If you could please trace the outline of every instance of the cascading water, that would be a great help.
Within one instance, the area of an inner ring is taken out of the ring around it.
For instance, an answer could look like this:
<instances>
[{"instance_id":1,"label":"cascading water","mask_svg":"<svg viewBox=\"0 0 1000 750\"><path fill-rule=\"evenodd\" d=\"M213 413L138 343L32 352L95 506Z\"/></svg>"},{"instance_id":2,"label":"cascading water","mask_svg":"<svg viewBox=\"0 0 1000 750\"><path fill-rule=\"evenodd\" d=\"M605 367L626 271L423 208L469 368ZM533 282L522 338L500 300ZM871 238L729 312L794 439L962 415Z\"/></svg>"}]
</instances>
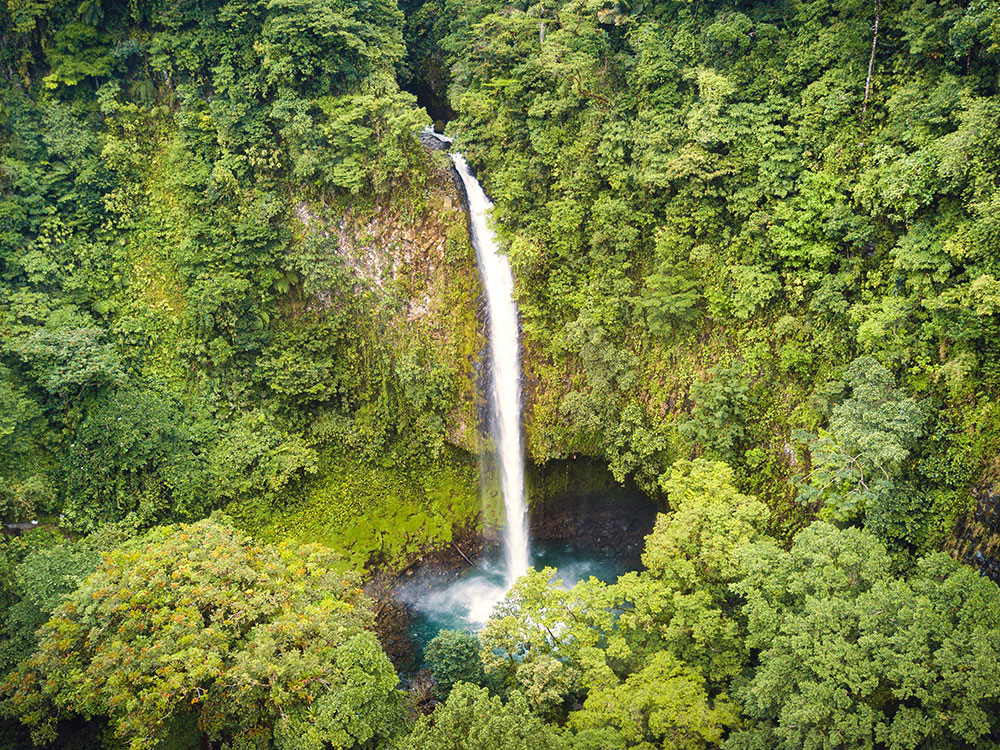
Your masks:
<instances>
[{"instance_id":1,"label":"cascading water","mask_svg":"<svg viewBox=\"0 0 1000 750\"><path fill-rule=\"evenodd\" d=\"M490 363L491 432L496 445L506 520L504 536L507 584L511 584L529 569L529 550L524 481L524 465L520 423L521 407L521 384L518 317L517 307L513 297L514 279L508 259L500 253L496 238L488 224L488 217L492 204L460 153L452 153L451 158L463 182L468 200L472 241L486 293L488 312Z\"/></svg>"},{"instance_id":2,"label":"cascading water","mask_svg":"<svg viewBox=\"0 0 1000 750\"><path fill-rule=\"evenodd\" d=\"M503 566L495 564L488 556L443 582L432 569L425 578L419 575L397 588L398 600L412 607L414 639L423 644L443 628L476 627L484 623L518 577L524 574L532 563L537 567L556 566L559 578L569 585L594 575L607 582L625 570L617 560L603 560L587 554L579 554L566 544L541 543L529 551L520 417L522 409L518 314L513 296L514 278L509 262L499 250L496 238L488 224L491 203L461 154L452 153L451 158L462 181L468 201L471 235L487 299L490 358L490 433L495 443L506 517ZM447 144L452 141L428 128L424 133L425 138Z\"/></svg>"}]
</instances>

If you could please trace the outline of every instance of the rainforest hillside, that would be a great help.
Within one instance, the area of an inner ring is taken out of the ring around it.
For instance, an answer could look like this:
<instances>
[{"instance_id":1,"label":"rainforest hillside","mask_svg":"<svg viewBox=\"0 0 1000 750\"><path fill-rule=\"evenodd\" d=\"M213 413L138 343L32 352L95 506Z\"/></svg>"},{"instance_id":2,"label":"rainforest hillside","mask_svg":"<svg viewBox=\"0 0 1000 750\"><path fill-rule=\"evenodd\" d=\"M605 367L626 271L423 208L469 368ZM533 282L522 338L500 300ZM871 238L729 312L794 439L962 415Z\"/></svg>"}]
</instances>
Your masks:
<instances>
[{"instance_id":1,"label":"rainforest hillside","mask_svg":"<svg viewBox=\"0 0 1000 750\"><path fill-rule=\"evenodd\" d=\"M970 488L995 474L1000 374L996 369L1000 180L1000 17L995 3L817 2L713 3L425 3L409 22L423 45L411 45L411 67L433 69L426 57L444 56L451 74L438 88L459 114L450 126L480 169L518 279L532 395L527 421L531 454L538 460L578 453L604 455L618 478L633 474L652 492L671 460L700 452L734 463L743 484L782 508L794 497L808 510L846 521L862 517L893 547L922 550L940 547L969 503Z\"/></svg>"},{"instance_id":2,"label":"rainforest hillside","mask_svg":"<svg viewBox=\"0 0 1000 750\"><path fill-rule=\"evenodd\" d=\"M396 85L395 70L403 59L402 14L391 2L362 7L291 2L283 5L11 4L4 8L3 195L3 513L6 521L56 517L63 528L85 533L112 521L137 529L168 519L196 519L216 508L247 501L235 511L256 526L272 523L268 507L322 494L325 508L355 514L387 498L396 506L374 510L383 516L430 504L443 517L475 500L472 470L446 447L476 448L470 356L482 346L475 314L476 276L461 206L445 168L430 158L413 135L428 119ZM429 463L438 468L427 482L407 469ZM389 557L405 552L403 535L386 541ZM380 550L375 540L363 539L360 563Z\"/></svg>"},{"instance_id":3,"label":"rainforest hillside","mask_svg":"<svg viewBox=\"0 0 1000 750\"><path fill-rule=\"evenodd\" d=\"M1000 591L995 582L1000 530L1000 7L992 0L544 0L535 4L491 0L5 0L0 6L0 582L0 748L540 750L1000 748ZM491 220L513 268L520 321L530 499L541 499L556 465L570 487L598 464L661 508L638 569L613 582L555 586L551 568L523 576L479 632L443 630L424 651L427 671L414 675L387 658L382 583L424 556L500 524L483 479L486 321L464 204L448 158L419 137L431 122L454 138L495 204Z\"/></svg>"}]
</instances>

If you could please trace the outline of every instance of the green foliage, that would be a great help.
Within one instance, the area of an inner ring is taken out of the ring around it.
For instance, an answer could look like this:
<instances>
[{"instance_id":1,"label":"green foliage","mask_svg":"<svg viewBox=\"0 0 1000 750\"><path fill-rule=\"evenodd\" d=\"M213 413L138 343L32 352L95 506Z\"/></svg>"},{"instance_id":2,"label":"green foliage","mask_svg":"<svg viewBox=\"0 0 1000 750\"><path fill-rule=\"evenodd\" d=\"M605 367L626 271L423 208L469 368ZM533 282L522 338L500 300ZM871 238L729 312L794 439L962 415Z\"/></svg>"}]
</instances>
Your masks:
<instances>
[{"instance_id":1,"label":"green foliage","mask_svg":"<svg viewBox=\"0 0 1000 750\"><path fill-rule=\"evenodd\" d=\"M529 451L540 459L584 453L607 459L618 478L632 474L646 490L685 447L672 438L679 431L697 449L732 463L739 477L784 516L775 522L793 530L806 513L788 502L782 480L810 469L797 461L790 438L797 428L838 434L826 451L815 441L811 456L830 476L859 454L840 455L851 414L830 425L810 400L848 362L871 355L897 376L901 397L967 416L997 398L995 289L997 236L998 96L995 15L985 2L947 8L934 3L669 3L616 6L563 1L531 5L433 0L413 8L416 59L429 60L428 40L438 40L447 55L454 133L496 204L493 218L516 271L530 377L539 404L528 412ZM864 519L900 548L925 550L942 540L934 519L943 495L963 495L989 471L991 456L969 457L970 475L961 486L911 474L922 432L913 422L898 434L908 458L888 461L905 464L890 488L864 500L838 480L821 492L830 517ZM966 416L959 421L975 437L992 434L996 424ZM884 461L869 448L864 483L870 486ZM879 35L872 49L874 14L879 13Z\"/></svg>"},{"instance_id":2,"label":"green foliage","mask_svg":"<svg viewBox=\"0 0 1000 750\"><path fill-rule=\"evenodd\" d=\"M461 682L482 686L486 678L480 656L480 643L477 636L466 631L442 630L428 643L424 651L424 661L436 681L435 692L440 699L445 701L456 683Z\"/></svg>"},{"instance_id":3,"label":"green foliage","mask_svg":"<svg viewBox=\"0 0 1000 750\"><path fill-rule=\"evenodd\" d=\"M479 635L482 646L482 659L488 673L498 677L509 687L523 694L535 711L550 719L561 716L569 699L582 693L587 654L593 654L605 631L613 628L612 600L606 586L594 579L579 583L570 590L563 589L560 581L553 581L554 569L546 568L540 571L530 571L517 582L497 608Z\"/></svg>"},{"instance_id":4,"label":"green foliage","mask_svg":"<svg viewBox=\"0 0 1000 750\"><path fill-rule=\"evenodd\" d=\"M813 470L799 496L801 502L821 504L823 517L846 521L868 512L883 533L890 531L892 516L916 510L899 505L900 496L916 491L902 487L905 465L923 433L927 415L913 399L904 397L895 387L892 376L884 366L872 357L860 357L849 365L844 377L851 394L831 411L829 431L811 438L809 443ZM920 542L920 538L913 533L900 535L900 541Z\"/></svg>"},{"instance_id":5,"label":"green foliage","mask_svg":"<svg viewBox=\"0 0 1000 750\"><path fill-rule=\"evenodd\" d=\"M130 748L151 748L165 735L168 717L194 712L207 738L250 747L273 741L275 747L359 747L394 733L402 716L396 675L370 630L374 621L355 579L333 572L334 555L318 546L259 546L218 520L210 519L189 526L161 527L105 556L96 572L59 607L41 631L38 650L6 679L3 711L29 725L36 740L52 740L60 711L105 717Z\"/></svg>"},{"instance_id":6,"label":"green foliage","mask_svg":"<svg viewBox=\"0 0 1000 750\"><path fill-rule=\"evenodd\" d=\"M690 260L691 250L689 241L682 234L669 231L669 227L665 227L656 235L655 255L660 267L644 279L645 287L639 303L646 313L646 320L650 333L671 339L679 332L694 323L694 317L703 303L703 296L699 288L697 268Z\"/></svg>"},{"instance_id":7,"label":"green foliage","mask_svg":"<svg viewBox=\"0 0 1000 750\"><path fill-rule=\"evenodd\" d=\"M799 534L788 553L768 541L749 547L745 554L746 578L734 586L746 599L749 646L759 650L759 663L748 683L736 692L754 725L730 738L725 747L827 748L842 747L986 747L996 735L1000 697L993 677L1000 666L1000 588L939 552L921 559L908 579L894 578L886 548L868 533L818 522Z\"/></svg>"},{"instance_id":8,"label":"green foliage","mask_svg":"<svg viewBox=\"0 0 1000 750\"><path fill-rule=\"evenodd\" d=\"M577 730L597 730L610 726L617 730L628 748L670 748L678 750L694 750L717 746L728 728L738 725L738 708L722 697L711 703L705 690L704 679L697 670L685 665L667 652L657 652L641 670L632 674L620 685L591 691L584 702L583 709L570 715L570 725Z\"/></svg>"},{"instance_id":9,"label":"green foliage","mask_svg":"<svg viewBox=\"0 0 1000 750\"><path fill-rule=\"evenodd\" d=\"M419 718L412 732L400 745L401 750L477 750L481 748L494 748L498 750L556 750L565 746L556 732L531 713L523 696L514 692L506 702L495 696L490 696L488 690L460 681L452 690L446 702L438 706L432 714Z\"/></svg>"},{"instance_id":10,"label":"green foliage","mask_svg":"<svg viewBox=\"0 0 1000 750\"><path fill-rule=\"evenodd\" d=\"M86 78L99 78L109 75L112 69L113 59L109 46L109 37L91 26L80 23L68 23L55 33L52 46L47 52L47 61L52 71L43 79L47 88L56 88L61 85L73 87Z\"/></svg>"},{"instance_id":11,"label":"green foliage","mask_svg":"<svg viewBox=\"0 0 1000 750\"><path fill-rule=\"evenodd\" d=\"M369 76L390 69L403 53L401 33L402 15L393 3L378 0L359 6L348 3L323 3L312 0L274 0L267 5L267 15L262 32L263 65L268 82L280 89L284 87L298 89L304 93L317 94L348 89L366 80Z\"/></svg>"},{"instance_id":12,"label":"green foliage","mask_svg":"<svg viewBox=\"0 0 1000 750\"><path fill-rule=\"evenodd\" d=\"M628 642L629 651L644 658L663 650L671 651L688 664L699 667L707 678L718 683L739 673L747 656L742 640L742 628L729 587L743 576L737 558L739 548L761 537L770 513L758 499L739 493L734 486L732 470L724 463L702 460L677 462L663 482L673 512L659 515L653 531L647 538L643 556L645 572L625 574L616 585L623 600L632 604L621 616L619 625Z\"/></svg>"},{"instance_id":13,"label":"green foliage","mask_svg":"<svg viewBox=\"0 0 1000 750\"><path fill-rule=\"evenodd\" d=\"M19 536L0 535L0 582L0 607L4 610L16 602L23 594L19 589L17 574L17 566L32 553L58 545L61 536L46 526L32 528Z\"/></svg>"},{"instance_id":14,"label":"green foliage","mask_svg":"<svg viewBox=\"0 0 1000 750\"><path fill-rule=\"evenodd\" d=\"M10 573L11 594L18 599L6 612L3 626L4 638L0 645L0 672L5 674L34 651L37 643L35 634L54 612L65 596L75 590L97 566L100 556L85 542L65 542L49 547L41 547L29 553Z\"/></svg>"},{"instance_id":15,"label":"green foliage","mask_svg":"<svg viewBox=\"0 0 1000 750\"><path fill-rule=\"evenodd\" d=\"M727 460L736 458L738 447L745 434L744 425L748 388L741 362L734 362L728 366L718 365L710 372L711 378L706 381L696 381L691 387L691 397L694 402L690 419L680 425L681 432L692 441L704 446L714 455Z\"/></svg>"},{"instance_id":16,"label":"green foliage","mask_svg":"<svg viewBox=\"0 0 1000 750\"><path fill-rule=\"evenodd\" d=\"M343 190L355 195L383 192L396 185L413 183L420 184L426 158L413 134L427 123L421 111L413 109L415 103L412 97L398 92L390 95L367 93L322 98L316 102L327 117L312 130L310 136L293 155L295 176L329 189Z\"/></svg>"},{"instance_id":17,"label":"green foliage","mask_svg":"<svg viewBox=\"0 0 1000 750\"><path fill-rule=\"evenodd\" d=\"M78 397L90 389L113 383L120 377L120 366L114 348L102 340L106 333L99 328L81 328L83 329L55 330L38 329L23 342L17 342L11 348L29 369L35 381L47 392L61 398L64 402Z\"/></svg>"},{"instance_id":18,"label":"green foliage","mask_svg":"<svg viewBox=\"0 0 1000 750\"><path fill-rule=\"evenodd\" d=\"M327 228L312 224L308 205L324 206L323 222L336 227L347 214L390 203L403 212L401 234L423 205L430 163L415 134L427 118L395 84L395 69L402 59L402 14L394 3L256 2L132 6L70 5L58 1L14 4L0 19L17 54L3 55L15 84L4 90L0 110L0 226L4 249L0 296L0 396L6 413L0 428L3 520L21 520L39 512L60 513L64 525L82 531L125 517L143 525L196 518L214 508L258 493L267 504L300 488L317 472L319 450L346 443L373 462L395 446L409 463L444 452L445 416L456 408L458 374L443 363L439 346L416 347L389 330L399 299L364 293ZM432 376L421 384L417 368L428 368Z\"/></svg>"},{"instance_id":19,"label":"green foliage","mask_svg":"<svg viewBox=\"0 0 1000 750\"><path fill-rule=\"evenodd\" d=\"M640 302L646 313L647 325L651 333L669 338L673 332L689 323L701 299L696 280L684 273L691 273L687 264L676 265L664 263L656 272L645 279L645 293Z\"/></svg>"},{"instance_id":20,"label":"green foliage","mask_svg":"<svg viewBox=\"0 0 1000 750\"><path fill-rule=\"evenodd\" d=\"M239 526L266 540L277 542L287 539L323 544L337 551L345 564L356 569L378 564L394 571L402 568L423 550L449 544L457 530L475 524L480 507L477 480L473 465L450 452L444 454L433 464L404 464L391 467L371 466L337 450L318 458L317 469L320 479L304 488L290 483L282 493L253 492L250 486L241 498L228 504L225 509Z\"/></svg>"},{"instance_id":21,"label":"green foliage","mask_svg":"<svg viewBox=\"0 0 1000 750\"><path fill-rule=\"evenodd\" d=\"M700 460L677 463L664 485L674 511L660 517L643 554L644 571L624 575L612 586L593 580L565 589L547 568L521 578L480 634L487 670L499 676L539 715L559 719L570 701L579 706L566 714L571 747L783 748L886 747L987 747L997 731L999 693L991 677L1000 665L1000 587L939 552L921 558L906 577L900 576L887 548L869 532L817 522L797 535L789 552L762 533L768 514L763 504L736 491L727 465Z\"/></svg>"},{"instance_id":22,"label":"green foliage","mask_svg":"<svg viewBox=\"0 0 1000 750\"><path fill-rule=\"evenodd\" d=\"M997 588L937 554L997 457L1000 338L1000 181L1000 17L994 3L730 2L661 3L333 0L119 3L12 0L0 9L0 62L8 84L0 95L0 507L3 521L39 518L108 538L3 540L1 662L11 668L4 710L56 742L93 744L107 722L109 746L358 747L400 742L407 747L981 747L997 741ZM434 195L441 176L413 135L428 119L397 80L455 110L454 133L496 204L492 220L515 268L524 334L528 449L537 460L588 454L670 503L646 543L643 569L607 586L592 580L564 590L546 569L523 577L482 633L482 644L449 633L430 650L447 701L402 740L396 678L369 631L371 618L346 568L397 567L477 517L476 471L447 446L473 447L474 400L467 366L481 345L471 313L477 293L465 228ZM223 505L264 541L323 542L344 557L312 547L265 547L214 521L160 529L107 553L137 531L165 521L194 520ZM789 538L811 512L866 530L813 525L786 551L761 537L768 522ZM475 688L481 659L504 699ZM447 237L443 266L425 248L427 237ZM880 16L869 87L865 81L875 13Z\"/></svg>"},{"instance_id":23,"label":"green foliage","mask_svg":"<svg viewBox=\"0 0 1000 750\"><path fill-rule=\"evenodd\" d=\"M258 495L269 499L294 485L305 475L317 473L317 452L298 434L289 434L280 429L264 414L258 412L246 415L228 429L214 447L209 457L209 470L213 479L222 490L223 497L237 498Z\"/></svg>"},{"instance_id":24,"label":"green foliage","mask_svg":"<svg viewBox=\"0 0 1000 750\"><path fill-rule=\"evenodd\" d=\"M203 513L210 493L203 460L197 453L198 441L191 426L184 424L184 414L166 394L134 387L104 393L90 402L90 407L77 426L61 466L66 496L61 510L67 527L92 530L102 523L119 520L130 512L146 523L171 514L189 518Z\"/></svg>"}]
</instances>

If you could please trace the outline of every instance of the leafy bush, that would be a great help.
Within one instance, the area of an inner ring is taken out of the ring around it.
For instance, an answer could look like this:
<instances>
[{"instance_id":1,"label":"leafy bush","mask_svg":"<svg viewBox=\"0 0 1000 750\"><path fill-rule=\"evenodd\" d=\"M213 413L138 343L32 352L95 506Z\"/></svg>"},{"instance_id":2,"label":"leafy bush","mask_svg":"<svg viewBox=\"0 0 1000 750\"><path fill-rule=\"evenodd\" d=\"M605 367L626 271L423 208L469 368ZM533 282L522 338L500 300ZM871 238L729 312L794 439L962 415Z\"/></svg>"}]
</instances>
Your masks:
<instances>
[{"instance_id":1,"label":"leafy bush","mask_svg":"<svg viewBox=\"0 0 1000 750\"><path fill-rule=\"evenodd\" d=\"M420 717L410 735L401 744L402 750L478 750L482 748L494 748L498 750L556 750L563 747L561 739L556 732L531 713L525 699L515 692L506 703L496 696L490 696L488 690L466 683L459 682L453 688L446 702L438 706L430 716Z\"/></svg>"}]
</instances>

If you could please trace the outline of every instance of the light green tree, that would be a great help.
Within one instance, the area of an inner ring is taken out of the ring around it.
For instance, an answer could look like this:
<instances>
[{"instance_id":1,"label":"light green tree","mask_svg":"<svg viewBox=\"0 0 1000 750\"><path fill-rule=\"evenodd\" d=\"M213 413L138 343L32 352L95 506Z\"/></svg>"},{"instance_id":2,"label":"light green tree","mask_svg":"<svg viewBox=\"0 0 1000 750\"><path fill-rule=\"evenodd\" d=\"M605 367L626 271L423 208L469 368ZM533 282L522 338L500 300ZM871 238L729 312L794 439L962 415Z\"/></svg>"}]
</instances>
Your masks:
<instances>
[{"instance_id":1,"label":"light green tree","mask_svg":"<svg viewBox=\"0 0 1000 750\"><path fill-rule=\"evenodd\" d=\"M736 361L728 364L719 364L710 371L710 377L707 381L695 380L691 387L690 396L694 403L690 417L679 425L680 432L690 440L706 448L712 457L730 460L735 459L738 444L745 436L746 407L748 399L749 383L744 375L742 362Z\"/></svg>"},{"instance_id":2,"label":"light green tree","mask_svg":"<svg viewBox=\"0 0 1000 750\"><path fill-rule=\"evenodd\" d=\"M398 750L522 750L560 750L566 747L565 742L552 727L544 723L532 713L525 698L516 692L505 702L496 696L490 696L489 690L459 681L451 692L446 702L438 706L433 713L418 720L411 734L400 743Z\"/></svg>"},{"instance_id":3,"label":"light green tree","mask_svg":"<svg viewBox=\"0 0 1000 750\"><path fill-rule=\"evenodd\" d=\"M356 580L337 572L337 558L321 546L260 546L215 517L190 525L160 527L108 554L97 569L57 610L41 631L38 650L5 679L1 711L29 726L36 742L54 740L57 720L66 713L106 718L115 734L132 750L156 747L167 734L174 719L195 718L208 740L242 748L315 749L364 747L395 734L402 716L397 676L370 628L374 620Z\"/></svg>"},{"instance_id":4,"label":"light green tree","mask_svg":"<svg viewBox=\"0 0 1000 750\"><path fill-rule=\"evenodd\" d=\"M29 552L21 562L7 572L11 588L12 599L17 598L2 614L2 626L3 638L0 642L0 672L5 673L16 666L18 662L30 655L37 645L36 633L61 603L64 596L75 590L86 576L96 568L99 556L86 540L51 544ZM31 536L41 536L37 530Z\"/></svg>"},{"instance_id":5,"label":"light green tree","mask_svg":"<svg viewBox=\"0 0 1000 750\"><path fill-rule=\"evenodd\" d=\"M728 586L742 577L737 550L762 537L770 513L761 501L736 491L732 469L722 462L699 459L692 461L678 461L660 481L673 510L659 516L642 555L646 571L624 575L617 584L620 597L631 605L620 617L619 627L632 652L649 655L666 648L687 663L700 667L707 678L719 681L739 673L746 655L738 615L738 603Z\"/></svg>"},{"instance_id":6,"label":"light green tree","mask_svg":"<svg viewBox=\"0 0 1000 750\"><path fill-rule=\"evenodd\" d=\"M549 718L559 716L571 695L581 695L585 684L594 679L603 680L607 668L604 656L599 647L604 635L614 629L616 599L614 589L593 578L566 589L551 567L538 571L532 570L518 581L481 631L482 657L487 672L504 681L509 688L519 690L537 712Z\"/></svg>"},{"instance_id":7,"label":"light green tree","mask_svg":"<svg viewBox=\"0 0 1000 750\"><path fill-rule=\"evenodd\" d=\"M684 664L666 650L654 654L642 669L630 675L620 684L592 690L585 701L582 709L569 715L570 726L577 730L600 730L608 726L617 730L627 747L639 750L699 750L717 746L728 728L736 726L739 720L739 709L723 695L712 701L707 692L704 679L698 670Z\"/></svg>"}]
</instances>

